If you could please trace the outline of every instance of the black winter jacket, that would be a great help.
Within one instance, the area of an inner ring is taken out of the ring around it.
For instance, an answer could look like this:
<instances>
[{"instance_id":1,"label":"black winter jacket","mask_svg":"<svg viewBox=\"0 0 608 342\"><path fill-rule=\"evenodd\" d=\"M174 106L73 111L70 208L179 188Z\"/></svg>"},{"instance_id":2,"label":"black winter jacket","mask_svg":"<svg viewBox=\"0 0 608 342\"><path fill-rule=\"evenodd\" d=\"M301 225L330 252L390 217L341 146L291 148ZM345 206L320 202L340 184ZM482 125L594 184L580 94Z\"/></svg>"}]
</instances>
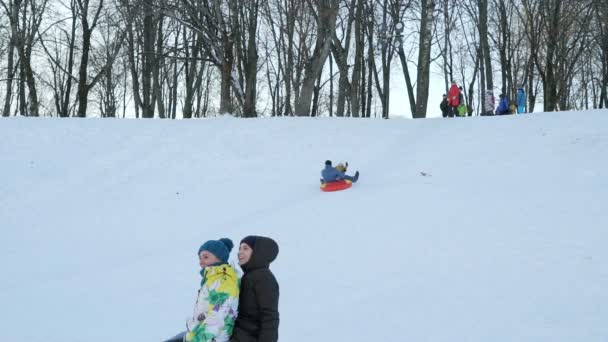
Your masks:
<instances>
[{"instance_id":1,"label":"black winter jacket","mask_svg":"<svg viewBox=\"0 0 608 342\"><path fill-rule=\"evenodd\" d=\"M230 342L278 342L279 314L278 310L279 292L279 286L269 267L270 263L275 260L278 254L278 245L274 240L264 237L257 237L250 261L242 267L244 274L241 283L238 311L238 316L235 323L235 327Z\"/></svg>"},{"instance_id":2,"label":"black winter jacket","mask_svg":"<svg viewBox=\"0 0 608 342\"><path fill-rule=\"evenodd\" d=\"M448 104L447 99L443 99L441 103L440 104L440 108L442 112L443 116L445 116L447 114L448 110Z\"/></svg>"}]
</instances>

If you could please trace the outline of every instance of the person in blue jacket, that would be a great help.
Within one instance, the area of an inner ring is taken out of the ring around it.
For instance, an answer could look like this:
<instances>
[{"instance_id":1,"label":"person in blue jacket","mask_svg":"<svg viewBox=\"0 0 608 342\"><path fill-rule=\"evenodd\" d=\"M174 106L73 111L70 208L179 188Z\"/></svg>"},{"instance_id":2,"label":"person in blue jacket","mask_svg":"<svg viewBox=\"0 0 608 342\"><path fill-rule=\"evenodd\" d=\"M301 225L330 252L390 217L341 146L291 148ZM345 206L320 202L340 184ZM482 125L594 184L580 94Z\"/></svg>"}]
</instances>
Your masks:
<instances>
[{"instance_id":1,"label":"person in blue jacket","mask_svg":"<svg viewBox=\"0 0 608 342\"><path fill-rule=\"evenodd\" d=\"M500 101L498 106L496 110L496 115L504 115L509 114L509 102L505 94L500 94Z\"/></svg>"},{"instance_id":2,"label":"person in blue jacket","mask_svg":"<svg viewBox=\"0 0 608 342\"><path fill-rule=\"evenodd\" d=\"M518 108L518 113L521 114L525 113L526 99L526 94L522 86L517 89L516 100Z\"/></svg>"},{"instance_id":3,"label":"person in blue jacket","mask_svg":"<svg viewBox=\"0 0 608 342\"><path fill-rule=\"evenodd\" d=\"M321 182L323 183L327 183L342 180L348 180L353 182L357 182L359 175L359 171L356 171L355 176L350 176L346 175L343 171L339 170L335 167L333 167L330 159L325 162L325 168L321 172L322 177Z\"/></svg>"}]
</instances>

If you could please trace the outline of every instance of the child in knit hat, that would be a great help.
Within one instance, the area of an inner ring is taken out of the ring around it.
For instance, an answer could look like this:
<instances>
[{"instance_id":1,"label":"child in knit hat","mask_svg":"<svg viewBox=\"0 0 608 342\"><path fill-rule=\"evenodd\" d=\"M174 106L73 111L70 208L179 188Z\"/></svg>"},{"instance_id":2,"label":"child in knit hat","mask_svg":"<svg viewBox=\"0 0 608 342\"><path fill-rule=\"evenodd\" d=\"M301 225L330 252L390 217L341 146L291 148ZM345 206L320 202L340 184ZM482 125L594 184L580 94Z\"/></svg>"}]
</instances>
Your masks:
<instances>
[{"instance_id":1,"label":"child in knit hat","mask_svg":"<svg viewBox=\"0 0 608 342\"><path fill-rule=\"evenodd\" d=\"M228 262L229 256L234 244L230 239L224 238L217 240L210 240L201 245L198 251L199 263L201 267L200 273L202 277L201 285L194 308L193 317L186 322L187 331L177 335L165 342L205 342L209 341L222 342L228 342L232 333L237 314L239 297L239 281L236 271Z\"/></svg>"}]
</instances>

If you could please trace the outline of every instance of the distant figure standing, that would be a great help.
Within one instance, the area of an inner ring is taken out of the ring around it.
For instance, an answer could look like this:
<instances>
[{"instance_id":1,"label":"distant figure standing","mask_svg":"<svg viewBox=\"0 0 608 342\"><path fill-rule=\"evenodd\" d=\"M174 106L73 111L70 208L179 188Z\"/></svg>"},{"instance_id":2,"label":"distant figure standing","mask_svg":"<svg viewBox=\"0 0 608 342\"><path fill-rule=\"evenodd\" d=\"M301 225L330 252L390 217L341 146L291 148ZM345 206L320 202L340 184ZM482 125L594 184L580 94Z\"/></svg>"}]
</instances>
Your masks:
<instances>
[{"instance_id":1,"label":"distant figure standing","mask_svg":"<svg viewBox=\"0 0 608 342\"><path fill-rule=\"evenodd\" d=\"M460 95L459 98L459 106L465 103L464 96L464 91L462 86L459 86Z\"/></svg>"},{"instance_id":2,"label":"distant figure standing","mask_svg":"<svg viewBox=\"0 0 608 342\"><path fill-rule=\"evenodd\" d=\"M518 112L517 106L515 101L510 101L509 106L509 114L517 114Z\"/></svg>"},{"instance_id":3,"label":"distant figure standing","mask_svg":"<svg viewBox=\"0 0 608 342\"><path fill-rule=\"evenodd\" d=\"M509 102L506 95L505 94L501 94L499 95L500 99L499 104L496 110L496 115L504 115L509 114Z\"/></svg>"},{"instance_id":4,"label":"distant figure standing","mask_svg":"<svg viewBox=\"0 0 608 342\"><path fill-rule=\"evenodd\" d=\"M459 88L455 81L452 81L452 84L448 93L448 99L449 111L448 116L450 117L454 117L457 112L457 109L460 103L460 101L461 93Z\"/></svg>"},{"instance_id":5,"label":"distant figure standing","mask_svg":"<svg viewBox=\"0 0 608 342\"><path fill-rule=\"evenodd\" d=\"M463 102L461 102L457 109L457 115L460 117L465 117L467 112L467 107L465 103Z\"/></svg>"},{"instance_id":6,"label":"distant figure standing","mask_svg":"<svg viewBox=\"0 0 608 342\"><path fill-rule=\"evenodd\" d=\"M525 91L523 87L519 87L517 91L516 98L517 105L519 114L522 114L526 112L525 108L526 106L526 95Z\"/></svg>"},{"instance_id":7,"label":"distant figure standing","mask_svg":"<svg viewBox=\"0 0 608 342\"><path fill-rule=\"evenodd\" d=\"M482 116L491 116L494 114L495 102L495 98L492 90L487 90L485 96L485 105L484 109L482 113Z\"/></svg>"},{"instance_id":8,"label":"distant figure standing","mask_svg":"<svg viewBox=\"0 0 608 342\"><path fill-rule=\"evenodd\" d=\"M445 119L448 115L449 108L448 107L448 99L446 94L443 94L443 99L441 103L440 102L440 107L442 114L442 115Z\"/></svg>"}]
</instances>

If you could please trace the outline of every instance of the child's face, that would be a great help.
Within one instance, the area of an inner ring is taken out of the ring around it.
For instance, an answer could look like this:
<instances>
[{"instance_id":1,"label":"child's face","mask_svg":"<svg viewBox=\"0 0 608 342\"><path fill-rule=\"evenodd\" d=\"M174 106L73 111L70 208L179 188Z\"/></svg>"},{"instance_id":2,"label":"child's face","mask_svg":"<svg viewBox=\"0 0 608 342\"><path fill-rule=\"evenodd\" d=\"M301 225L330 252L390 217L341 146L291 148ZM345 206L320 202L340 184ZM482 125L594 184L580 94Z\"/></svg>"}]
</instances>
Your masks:
<instances>
[{"instance_id":1,"label":"child's face","mask_svg":"<svg viewBox=\"0 0 608 342\"><path fill-rule=\"evenodd\" d=\"M239 264L241 266L246 264L251 258L252 253L253 251L250 247L250 246L245 243L241 243L238 254Z\"/></svg>"},{"instance_id":2,"label":"child's face","mask_svg":"<svg viewBox=\"0 0 608 342\"><path fill-rule=\"evenodd\" d=\"M207 251L202 251L199 255L199 263L201 267L206 267L214 264L219 262L220 260L213 254Z\"/></svg>"}]
</instances>

